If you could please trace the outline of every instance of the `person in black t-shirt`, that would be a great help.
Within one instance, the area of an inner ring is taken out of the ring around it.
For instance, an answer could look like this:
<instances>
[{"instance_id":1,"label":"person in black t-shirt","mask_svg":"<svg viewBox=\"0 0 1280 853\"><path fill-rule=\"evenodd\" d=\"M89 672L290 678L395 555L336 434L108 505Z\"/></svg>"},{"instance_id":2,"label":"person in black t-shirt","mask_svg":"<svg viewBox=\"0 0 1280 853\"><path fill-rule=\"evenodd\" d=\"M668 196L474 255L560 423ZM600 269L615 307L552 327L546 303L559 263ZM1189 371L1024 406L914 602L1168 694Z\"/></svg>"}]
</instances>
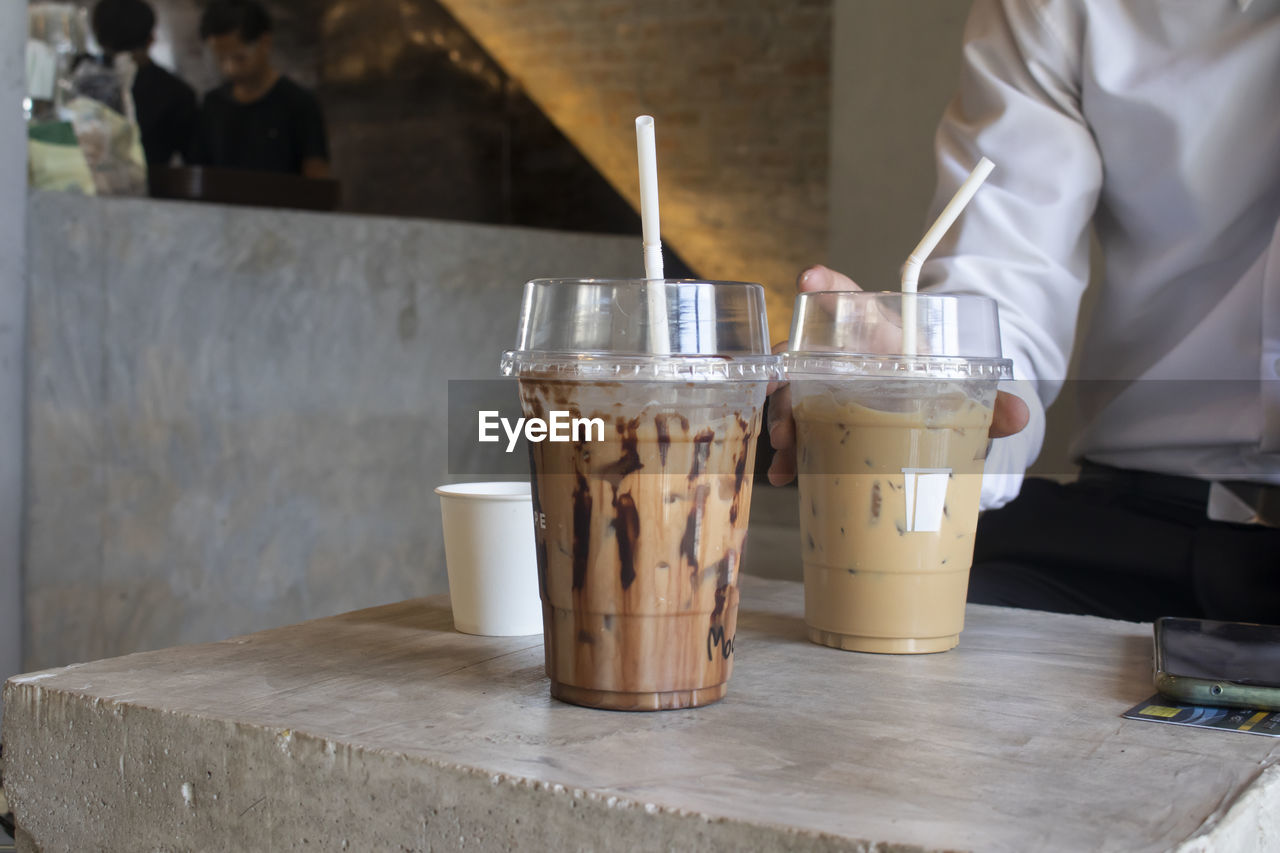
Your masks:
<instances>
[{"instance_id":1,"label":"person in black t-shirt","mask_svg":"<svg viewBox=\"0 0 1280 853\"><path fill-rule=\"evenodd\" d=\"M226 83L206 94L201 110L197 152L202 163L218 167L289 173L314 178L329 177L327 140L322 112L316 97L273 67L270 54L272 21L265 9L254 0L212 0L202 15L199 34L216 59Z\"/></svg>"},{"instance_id":2,"label":"person in black t-shirt","mask_svg":"<svg viewBox=\"0 0 1280 853\"><path fill-rule=\"evenodd\" d=\"M198 116L196 94L192 87L150 59L149 49L154 39L155 14L151 6L143 0L100 0L93 9L91 21L95 37L106 54L108 62L117 54L130 53L138 69L131 90L147 165L170 165L176 156L189 162Z\"/></svg>"}]
</instances>

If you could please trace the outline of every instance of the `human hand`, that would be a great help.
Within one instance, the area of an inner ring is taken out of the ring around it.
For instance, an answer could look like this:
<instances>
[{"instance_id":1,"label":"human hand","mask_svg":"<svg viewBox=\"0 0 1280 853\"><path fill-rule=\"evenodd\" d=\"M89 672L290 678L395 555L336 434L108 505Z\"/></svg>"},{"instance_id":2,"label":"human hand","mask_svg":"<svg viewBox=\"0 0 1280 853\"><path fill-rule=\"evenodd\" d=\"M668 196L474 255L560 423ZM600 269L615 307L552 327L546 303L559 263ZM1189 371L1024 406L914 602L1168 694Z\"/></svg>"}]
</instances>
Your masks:
<instances>
[{"instance_id":1,"label":"human hand","mask_svg":"<svg viewBox=\"0 0 1280 853\"><path fill-rule=\"evenodd\" d=\"M794 479L796 472L795 439L795 425L792 417L790 393L786 383L774 383L769 387L768 428L770 442L776 451L768 472L769 482L775 486L782 486ZM1024 428L1029 420L1030 413L1025 402L1018 397L998 390L989 435L993 439L1015 434ZM797 292L805 292L861 289L851 278L824 266L816 265L803 271L797 279ZM772 348L775 353L785 351L789 343L784 341Z\"/></svg>"}]
</instances>

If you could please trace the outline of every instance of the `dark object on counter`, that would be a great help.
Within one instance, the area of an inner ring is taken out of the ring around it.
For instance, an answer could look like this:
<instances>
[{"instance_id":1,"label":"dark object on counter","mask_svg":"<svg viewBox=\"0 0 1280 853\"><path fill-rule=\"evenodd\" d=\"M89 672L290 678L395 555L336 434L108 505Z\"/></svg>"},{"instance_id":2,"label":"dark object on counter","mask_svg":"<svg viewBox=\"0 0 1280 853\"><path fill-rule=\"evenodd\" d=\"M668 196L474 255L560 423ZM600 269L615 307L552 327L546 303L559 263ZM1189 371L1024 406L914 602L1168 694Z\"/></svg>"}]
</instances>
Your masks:
<instances>
[{"instance_id":1,"label":"dark object on counter","mask_svg":"<svg viewBox=\"0 0 1280 853\"><path fill-rule=\"evenodd\" d=\"M1280 626L1169 617L1160 617L1154 624L1155 658L1155 685L1160 694L1176 702L1218 708L1242 708L1250 710L1280 712Z\"/></svg>"},{"instance_id":2,"label":"dark object on counter","mask_svg":"<svg viewBox=\"0 0 1280 853\"><path fill-rule=\"evenodd\" d=\"M288 174L206 167L153 167L149 171L149 193L152 198L209 202L227 204L328 211L336 210L340 201L340 183L333 179L310 179Z\"/></svg>"}]
</instances>

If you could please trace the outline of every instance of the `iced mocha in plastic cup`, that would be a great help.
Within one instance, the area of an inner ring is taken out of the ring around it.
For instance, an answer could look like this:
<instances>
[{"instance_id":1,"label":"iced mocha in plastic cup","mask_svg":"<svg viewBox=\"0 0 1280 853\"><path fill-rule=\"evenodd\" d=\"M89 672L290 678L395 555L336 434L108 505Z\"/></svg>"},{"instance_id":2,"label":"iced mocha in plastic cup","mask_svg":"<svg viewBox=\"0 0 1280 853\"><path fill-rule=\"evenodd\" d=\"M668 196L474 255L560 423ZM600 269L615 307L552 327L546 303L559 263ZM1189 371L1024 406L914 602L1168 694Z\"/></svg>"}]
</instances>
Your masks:
<instances>
[{"instance_id":1,"label":"iced mocha in plastic cup","mask_svg":"<svg viewBox=\"0 0 1280 853\"><path fill-rule=\"evenodd\" d=\"M784 356L796 425L802 556L809 637L815 642L849 650L892 653L939 652L955 647L961 632L985 456L998 381L1008 376L1010 362L1001 358L995 304L982 298L852 292L801 295L797 305L790 353ZM919 347L915 355L902 354L901 299L915 298Z\"/></svg>"},{"instance_id":2,"label":"iced mocha in plastic cup","mask_svg":"<svg viewBox=\"0 0 1280 853\"><path fill-rule=\"evenodd\" d=\"M724 697L732 668L740 570L746 537L756 442L767 381L778 376L777 359L769 354L763 290L758 284L656 281L535 281L527 285L519 348L505 355L504 371L517 376L524 415L546 419L558 411L579 422L599 421L599 433L569 441L530 443L547 669L554 697L578 704L622 710L650 710L700 706Z\"/></svg>"}]
</instances>

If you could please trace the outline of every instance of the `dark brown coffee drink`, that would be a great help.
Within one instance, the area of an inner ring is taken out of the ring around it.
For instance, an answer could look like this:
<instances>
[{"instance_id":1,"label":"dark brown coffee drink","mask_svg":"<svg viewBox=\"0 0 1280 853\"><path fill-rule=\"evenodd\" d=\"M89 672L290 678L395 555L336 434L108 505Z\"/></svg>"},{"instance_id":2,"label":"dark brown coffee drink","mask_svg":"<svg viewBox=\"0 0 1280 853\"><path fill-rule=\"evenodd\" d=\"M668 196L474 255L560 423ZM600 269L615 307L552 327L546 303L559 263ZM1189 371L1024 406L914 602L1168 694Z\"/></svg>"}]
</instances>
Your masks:
<instances>
[{"instance_id":1,"label":"dark brown coffee drink","mask_svg":"<svg viewBox=\"0 0 1280 853\"><path fill-rule=\"evenodd\" d=\"M554 697L578 704L621 710L651 710L700 706L724 697L732 667L738 602L738 578L747 531L753 464L764 387L762 383L634 382L592 382L521 379L520 392L525 415L547 419L554 410L604 421L603 441L531 442L534 505L547 667Z\"/></svg>"}]
</instances>

